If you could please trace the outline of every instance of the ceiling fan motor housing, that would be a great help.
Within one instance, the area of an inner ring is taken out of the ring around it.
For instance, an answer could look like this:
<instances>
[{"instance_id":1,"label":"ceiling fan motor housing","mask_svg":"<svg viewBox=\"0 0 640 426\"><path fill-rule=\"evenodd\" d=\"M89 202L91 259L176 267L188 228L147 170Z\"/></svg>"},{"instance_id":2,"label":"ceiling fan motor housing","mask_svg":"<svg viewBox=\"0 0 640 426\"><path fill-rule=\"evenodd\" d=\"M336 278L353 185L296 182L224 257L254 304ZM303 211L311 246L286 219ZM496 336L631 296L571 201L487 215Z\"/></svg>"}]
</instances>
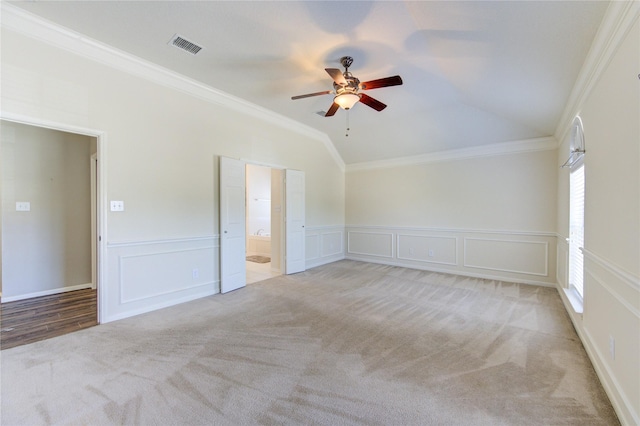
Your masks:
<instances>
[{"instance_id":1,"label":"ceiling fan motor housing","mask_svg":"<svg viewBox=\"0 0 640 426\"><path fill-rule=\"evenodd\" d=\"M359 79L353 76L349 72L345 72L344 75L347 85L341 85L335 82L334 81L333 85L336 95L339 95L345 93L351 93L356 94L360 87L360 83Z\"/></svg>"}]
</instances>

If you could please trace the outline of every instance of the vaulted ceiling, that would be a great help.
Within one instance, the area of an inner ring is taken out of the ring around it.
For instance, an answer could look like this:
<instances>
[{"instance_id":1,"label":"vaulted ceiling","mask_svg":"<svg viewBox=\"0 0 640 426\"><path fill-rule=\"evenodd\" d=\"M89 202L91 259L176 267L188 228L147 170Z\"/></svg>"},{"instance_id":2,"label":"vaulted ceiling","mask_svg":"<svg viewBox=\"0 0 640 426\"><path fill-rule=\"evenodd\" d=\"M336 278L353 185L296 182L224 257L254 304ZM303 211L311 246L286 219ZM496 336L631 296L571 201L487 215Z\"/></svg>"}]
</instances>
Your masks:
<instances>
[{"instance_id":1,"label":"vaulted ceiling","mask_svg":"<svg viewBox=\"0 0 640 426\"><path fill-rule=\"evenodd\" d=\"M607 7L604 1L193 1L24 1L11 4L75 31L326 133L346 164L434 153L441 151L543 138L554 134L564 108ZM349 111L340 110L332 117L322 116L332 103L332 94L291 101L291 96L332 89L332 80L323 68L339 68L342 55L355 58L350 71L362 81L400 74L405 84L365 92L389 106L380 113L359 102ZM168 44L175 33L203 47L197 55L189 54Z\"/></svg>"}]
</instances>

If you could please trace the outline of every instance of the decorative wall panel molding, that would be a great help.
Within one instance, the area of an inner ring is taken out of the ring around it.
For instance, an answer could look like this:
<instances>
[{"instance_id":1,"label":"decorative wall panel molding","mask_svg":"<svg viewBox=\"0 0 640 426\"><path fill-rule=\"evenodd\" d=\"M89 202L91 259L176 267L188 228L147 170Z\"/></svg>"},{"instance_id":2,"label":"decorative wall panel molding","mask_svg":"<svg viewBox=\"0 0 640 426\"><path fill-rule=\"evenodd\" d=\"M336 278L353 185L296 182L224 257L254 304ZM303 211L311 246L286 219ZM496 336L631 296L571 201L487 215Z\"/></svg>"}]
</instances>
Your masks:
<instances>
[{"instance_id":1,"label":"decorative wall panel molding","mask_svg":"<svg viewBox=\"0 0 640 426\"><path fill-rule=\"evenodd\" d=\"M496 230L478 230L439 228L419 228L347 225L346 229L347 233L347 259L358 260L483 278L548 286L556 286L556 234L547 232Z\"/></svg>"},{"instance_id":2,"label":"decorative wall panel molding","mask_svg":"<svg viewBox=\"0 0 640 426\"><path fill-rule=\"evenodd\" d=\"M105 307L103 322L108 322L199 298L219 292L219 235L189 238L148 241L134 241L111 243L107 245L106 279L103 283L107 288L105 304L100 305Z\"/></svg>"},{"instance_id":3,"label":"decorative wall panel molding","mask_svg":"<svg viewBox=\"0 0 640 426\"><path fill-rule=\"evenodd\" d=\"M344 240L344 227L340 226L328 226L326 227L311 227L306 229L306 244L305 248L306 262L306 268L310 268L340 260L345 259Z\"/></svg>"},{"instance_id":4,"label":"decorative wall panel molding","mask_svg":"<svg viewBox=\"0 0 640 426\"><path fill-rule=\"evenodd\" d=\"M557 242L557 246L556 271L556 280L559 285L563 288L568 288L568 281L569 259L569 247L565 237L558 236Z\"/></svg>"},{"instance_id":5,"label":"decorative wall panel molding","mask_svg":"<svg viewBox=\"0 0 640 426\"><path fill-rule=\"evenodd\" d=\"M504 240L481 238L464 238L464 266L467 267L522 274L544 276L548 276L548 243L544 242L517 240Z\"/></svg>"},{"instance_id":6,"label":"decorative wall panel molding","mask_svg":"<svg viewBox=\"0 0 640 426\"><path fill-rule=\"evenodd\" d=\"M397 234L397 247L398 259L448 265L457 265L457 238L453 237L431 236L423 235Z\"/></svg>"},{"instance_id":7,"label":"decorative wall panel molding","mask_svg":"<svg viewBox=\"0 0 640 426\"><path fill-rule=\"evenodd\" d=\"M145 253L141 254L119 256L119 280L120 304L125 304L151 298L214 284L213 273L213 265L214 251L213 247Z\"/></svg>"},{"instance_id":8,"label":"decorative wall panel molding","mask_svg":"<svg viewBox=\"0 0 640 426\"><path fill-rule=\"evenodd\" d=\"M393 247L394 233L348 231L347 248L347 253L350 254L373 256L387 258L393 258L394 254Z\"/></svg>"}]
</instances>

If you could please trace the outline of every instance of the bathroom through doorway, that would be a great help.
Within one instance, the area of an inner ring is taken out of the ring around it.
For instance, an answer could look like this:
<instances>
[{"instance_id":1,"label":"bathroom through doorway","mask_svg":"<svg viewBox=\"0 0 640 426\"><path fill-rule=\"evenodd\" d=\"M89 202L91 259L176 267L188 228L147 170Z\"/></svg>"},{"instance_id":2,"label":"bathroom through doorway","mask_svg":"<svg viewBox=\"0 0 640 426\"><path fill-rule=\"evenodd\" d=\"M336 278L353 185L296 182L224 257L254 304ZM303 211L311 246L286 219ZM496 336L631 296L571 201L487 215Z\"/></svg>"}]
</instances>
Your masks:
<instances>
[{"instance_id":1,"label":"bathroom through doorway","mask_svg":"<svg viewBox=\"0 0 640 426\"><path fill-rule=\"evenodd\" d=\"M246 164L246 175L246 270L247 284L262 281L282 274L283 269L282 260L283 216L282 216L284 197L283 192L283 170L252 164Z\"/></svg>"}]
</instances>

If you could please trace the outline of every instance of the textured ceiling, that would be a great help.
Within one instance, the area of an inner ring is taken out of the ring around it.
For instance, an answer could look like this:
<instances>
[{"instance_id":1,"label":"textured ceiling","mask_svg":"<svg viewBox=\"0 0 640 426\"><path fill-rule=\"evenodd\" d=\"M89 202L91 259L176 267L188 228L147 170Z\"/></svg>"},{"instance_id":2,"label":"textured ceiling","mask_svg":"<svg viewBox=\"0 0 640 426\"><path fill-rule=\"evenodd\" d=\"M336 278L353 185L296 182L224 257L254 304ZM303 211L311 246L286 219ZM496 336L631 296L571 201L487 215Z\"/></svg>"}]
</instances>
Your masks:
<instances>
[{"instance_id":1,"label":"textured ceiling","mask_svg":"<svg viewBox=\"0 0 640 426\"><path fill-rule=\"evenodd\" d=\"M346 164L432 153L440 151L537 138L553 135L568 98L609 2L599 1L467 1L280 1L69 1L32 1L11 3L68 28L327 133ZM339 57L349 55L355 59L350 71L362 81L400 74L405 84L365 92L389 106L380 113L360 103L348 112L340 110L330 119L317 114L332 105L331 94L292 101L291 96L332 89L332 81L323 68L340 68ZM176 33L204 47L195 57L167 44ZM348 122L349 136L344 136Z\"/></svg>"}]
</instances>

